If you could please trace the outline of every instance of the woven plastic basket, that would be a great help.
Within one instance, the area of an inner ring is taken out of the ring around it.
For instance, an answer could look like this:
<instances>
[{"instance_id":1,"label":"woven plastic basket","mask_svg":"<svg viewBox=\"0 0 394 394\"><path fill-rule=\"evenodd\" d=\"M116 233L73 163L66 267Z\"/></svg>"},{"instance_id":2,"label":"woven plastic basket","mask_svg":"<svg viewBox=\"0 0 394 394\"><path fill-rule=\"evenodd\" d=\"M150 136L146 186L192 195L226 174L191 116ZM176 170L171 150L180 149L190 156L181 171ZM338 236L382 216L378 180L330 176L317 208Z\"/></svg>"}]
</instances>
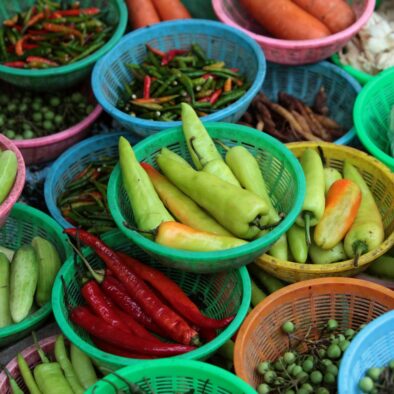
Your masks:
<instances>
[{"instance_id":1,"label":"woven plastic basket","mask_svg":"<svg viewBox=\"0 0 394 394\"><path fill-rule=\"evenodd\" d=\"M3 135L0 134L0 151L8 150L12 150L16 154L18 163L17 175L12 188L9 194L6 198L0 205L0 228L4 223L8 216L12 208L17 201L21 194L25 183L25 174L26 170L24 161L23 157L18 149L13 142L12 142Z\"/></svg>"},{"instance_id":2,"label":"woven plastic basket","mask_svg":"<svg viewBox=\"0 0 394 394\"><path fill-rule=\"evenodd\" d=\"M70 249L66 241L66 236L62 233L62 229L52 218L38 210L23 204L17 202L14 206L4 226L0 230L0 245L14 250L25 244L30 244L33 237L38 235L50 241L56 248L63 262L64 262L70 253ZM35 312L30 315L22 321L0 329L0 347L10 344L27 335L42 324L49 315L52 309L51 302L49 301Z\"/></svg>"},{"instance_id":3,"label":"woven plastic basket","mask_svg":"<svg viewBox=\"0 0 394 394\"><path fill-rule=\"evenodd\" d=\"M229 146L240 144L246 147L257 159L271 194L271 198L278 211L286 213L285 219L276 227L265 236L236 248L221 251L209 252L193 252L175 249L160 245L138 233L125 227L124 222L135 225L129 200L123 186L119 164L114 170L109 181L108 192L109 207L113 217L118 226L125 235L150 254L154 256L165 265L192 272L210 272L223 271L250 263L264 252L292 225L300 211L305 191L305 181L302 170L298 162L287 148L277 140L263 133L251 128L235 124L221 123L210 123L205 125L211 137L221 140L225 144ZM141 161L147 162L157 168L155 157L162 147L167 147L191 162L184 136L181 128L177 127L150 137L137 144L134 148L137 158ZM218 146L219 151L223 154L223 148Z\"/></svg>"},{"instance_id":4,"label":"woven plastic basket","mask_svg":"<svg viewBox=\"0 0 394 394\"><path fill-rule=\"evenodd\" d=\"M208 358L234 334L242 322L249 308L251 293L250 279L246 269L233 270L213 275L201 275L183 272L175 269L165 267L159 264L119 232L111 232L102 237L103 241L116 250L122 251L138 259L159 269L168 276L177 282L188 295L197 294L202 295L203 303L206 307L201 311L209 317L222 318L236 314L234 320L213 340L190 352L174 357L177 358L198 360ZM121 357L109 354L102 351L95 346L86 332L69 321L69 315L65 303L63 287L60 276L64 277L71 303L76 306L82 302L82 298L77 281L73 259L69 258L62 268L55 282L52 294L52 301L54 313L57 322L68 339L81 349L100 365L115 369L134 364L146 362L141 360ZM94 268L104 266L91 250L84 249L84 254Z\"/></svg>"},{"instance_id":5,"label":"woven plastic basket","mask_svg":"<svg viewBox=\"0 0 394 394\"><path fill-rule=\"evenodd\" d=\"M10 373L14 378L17 382L19 386L24 392L28 392L28 390L24 383L23 379L20 373L16 357L9 362L6 366ZM36 365L40 363L40 358L36 350L35 345L32 345L22 351L21 353L24 358L31 369ZM41 347L47 355L53 358L54 354L54 348L56 336L52 336L39 341ZM4 371L0 373L0 392L3 394L12 394L8 379Z\"/></svg>"},{"instance_id":6,"label":"woven plastic basket","mask_svg":"<svg viewBox=\"0 0 394 394\"><path fill-rule=\"evenodd\" d=\"M390 112L394 105L394 67L381 73L370 81L363 89L356 100L354 108L354 121L357 135L367 150L379 160L388 166L394 172L394 152L390 155L390 143L388 133L390 122ZM394 148L394 135L392 138L392 145Z\"/></svg>"},{"instance_id":7,"label":"woven plastic basket","mask_svg":"<svg viewBox=\"0 0 394 394\"><path fill-rule=\"evenodd\" d=\"M133 144L137 142L136 138L130 135L123 133L107 133L109 134L98 135L87 139L75 145L62 154L52 165L48 174L45 180L44 193L46 204L51 215L63 228L75 227L64 219L60 210L57 205L57 198L64 192L66 184L87 166L91 163L106 157L118 157L118 139L122 134Z\"/></svg>"},{"instance_id":8,"label":"woven plastic basket","mask_svg":"<svg viewBox=\"0 0 394 394\"><path fill-rule=\"evenodd\" d=\"M375 4L375 0L358 0L348 1L356 13L357 19L355 23L346 29L340 32L321 39L305 40L283 40L269 37L264 30L246 11L241 5L239 0L212 0L213 7L218 19L228 25L238 28L246 33L255 40L263 49L267 59L276 63L297 65L302 64L314 63L329 57L343 47L361 28L367 21L374 9Z\"/></svg>"},{"instance_id":9,"label":"woven plastic basket","mask_svg":"<svg viewBox=\"0 0 394 394\"><path fill-rule=\"evenodd\" d=\"M262 377L257 373L256 368L261 361L274 360L285 352L288 347L287 337L280 328L283 323L289 320L296 324L298 336L303 337L311 325L310 339L316 338L319 332L316 328L321 328L330 318L338 321L340 329L357 328L362 324L368 322L394 308L394 292L376 284L352 278L325 278L305 281L285 287L272 294L255 307L245 320L238 333L234 352L234 364L236 374L255 388L262 381Z\"/></svg>"},{"instance_id":10,"label":"woven plastic basket","mask_svg":"<svg viewBox=\"0 0 394 394\"><path fill-rule=\"evenodd\" d=\"M281 261L267 254L260 257L256 262L260 267L275 276L287 282L291 282L328 276L352 276L366 269L374 260L388 251L394 244L394 174L390 170L375 159L368 155L360 151L353 148L327 143L304 142L287 144L288 147L298 158L306 148L311 148L316 149L319 145L322 149L327 162L327 166L335 168L342 172L343 163L345 159L349 161L358 168L373 193L376 202L382 216L385 229L385 240L379 247L365 254L360 257L358 267L354 267L352 259L330 264L303 264L287 261Z\"/></svg>"},{"instance_id":11,"label":"woven plastic basket","mask_svg":"<svg viewBox=\"0 0 394 394\"><path fill-rule=\"evenodd\" d=\"M345 353L340 366L338 378L338 394L362 394L362 392L358 387L359 380L363 377L368 369L372 367L382 367L387 365L389 361L394 360L394 309L377 318L360 331L351 343Z\"/></svg>"},{"instance_id":12,"label":"woven plastic basket","mask_svg":"<svg viewBox=\"0 0 394 394\"><path fill-rule=\"evenodd\" d=\"M202 118L205 121L217 121L236 122L243 114L263 83L266 67L264 55L258 45L244 33L215 21L190 19L165 22L137 30L126 35L113 50L97 63L93 71L92 80L93 91L98 101L106 111L128 130L132 131L141 136L145 137L162 130L180 125L181 121L171 122L148 120L131 116L117 109L116 105L125 83L131 80L131 74L126 66L127 62L140 64L146 56L146 43L163 51L167 51L174 48L181 49L188 49L194 43L199 44L208 57L224 61L230 67L236 67L243 73L252 84L244 96L232 104L225 108Z\"/></svg>"},{"instance_id":13,"label":"woven plastic basket","mask_svg":"<svg viewBox=\"0 0 394 394\"><path fill-rule=\"evenodd\" d=\"M267 73L262 90L268 97L271 101L277 101L278 93L283 91L296 97L307 103L308 105L312 105L315 96L321 85L325 88L327 96L327 101L331 116L339 124L348 132L334 142L343 145L349 145L354 143L355 133L353 126L353 108L357 95L361 89L359 83L346 73L339 68L325 61L317 64L295 67L276 64L269 62L267 65Z\"/></svg>"},{"instance_id":14,"label":"woven plastic basket","mask_svg":"<svg viewBox=\"0 0 394 394\"><path fill-rule=\"evenodd\" d=\"M255 390L233 374L221 368L202 362L190 360L179 360L166 359L147 362L140 365L126 367L116 372L128 381L135 384L147 392L150 390L156 394L183 393L193 390L197 393L244 394L256 394ZM102 380L97 383L88 389L87 394L106 394L114 389L111 385ZM104 378L116 385L120 389L127 389L126 383L114 375L109 375Z\"/></svg>"},{"instance_id":15,"label":"woven plastic basket","mask_svg":"<svg viewBox=\"0 0 394 394\"><path fill-rule=\"evenodd\" d=\"M107 23L115 27L113 35L100 49L83 59L72 64L46 69L18 69L0 65L0 78L14 85L30 89L41 91L52 91L72 86L88 76L95 62L110 50L120 39L124 33L127 25L127 9L123 0L80 0L81 7L98 7L104 10L106 15L105 19ZM0 8L0 25L6 19L10 18L16 13L29 8L35 3L35 0L8 0L3 2Z\"/></svg>"}]
</instances>

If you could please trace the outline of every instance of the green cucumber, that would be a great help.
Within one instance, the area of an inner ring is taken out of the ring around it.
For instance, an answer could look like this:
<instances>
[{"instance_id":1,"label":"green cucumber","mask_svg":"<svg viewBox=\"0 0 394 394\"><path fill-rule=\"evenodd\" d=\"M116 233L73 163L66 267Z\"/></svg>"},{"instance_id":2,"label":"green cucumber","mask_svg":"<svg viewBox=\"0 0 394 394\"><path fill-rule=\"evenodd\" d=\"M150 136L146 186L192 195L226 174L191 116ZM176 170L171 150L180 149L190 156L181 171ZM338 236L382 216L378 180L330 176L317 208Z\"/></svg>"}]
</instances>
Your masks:
<instances>
[{"instance_id":1,"label":"green cucumber","mask_svg":"<svg viewBox=\"0 0 394 394\"><path fill-rule=\"evenodd\" d=\"M16 176L18 168L17 158L15 153L11 150L3 151L0 157L0 204L5 200L9 193L14 183Z\"/></svg>"},{"instance_id":2,"label":"green cucumber","mask_svg":"<svg viewBox=\"0 0 394 394\"><path fill-rule=\"evenodd\" d=\"M389 279L394 280L394 257L391 256L386 254L386 255L380 257L376 260L368 267L367 272L368 273L381 278Z\"/></svg>"},{"instance_id":3,"label":"green cucumber","mask_svg":"<svg viewBox=\"0 0 394 394\"><path fill-rule=\"evenodd\" d=\"M38 263L34 247L26 245L18 249L15 254L11 264L10 289L10 310L12 319L16 324L26 318L33 304L34 296L36 290L38 279Z\"/></svg>"},{"instance_id":4,"label":"green cucumber","mask_svg":"<svg viewBox=\"0 0 394 394\"><path fill-rule=\"evenodd\" d=\"M32 245L36 253L38 264L38 278L37 289L35 297L36 302L40 307L50 300L53 284L58 271L59 271L61 264L61 259L55 247L52 243L38 236L32 239Z\"/></svg>"},{"instance_id":5,"label":"green cucumber","mask_svg":"<svg viewBox=\"0 0 394 394\"><path fill-rule=\"evenodd\" d=\"M5 254L0 252L0 328L8 326L12 323L9 305L9 286L10 268L10 264L8 259Z\"/></svg>"}]
</instances>

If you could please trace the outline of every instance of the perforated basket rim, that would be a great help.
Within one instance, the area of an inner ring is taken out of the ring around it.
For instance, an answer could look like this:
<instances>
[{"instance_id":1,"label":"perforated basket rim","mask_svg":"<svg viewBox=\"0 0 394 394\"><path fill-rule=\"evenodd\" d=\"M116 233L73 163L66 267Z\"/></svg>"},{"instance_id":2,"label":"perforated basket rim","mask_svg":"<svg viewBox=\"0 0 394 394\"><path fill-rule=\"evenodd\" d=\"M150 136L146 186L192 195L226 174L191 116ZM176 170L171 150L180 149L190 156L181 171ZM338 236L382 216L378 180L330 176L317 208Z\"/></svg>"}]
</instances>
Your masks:
<instances>
[{"instance_id":1,"label":"perforated basket rim","mask_svg":"<svg viewBox=\"0 0 394 394\"><path fill-rule=\"evenodd\" d=\"M376 330L384 326L388 326L391 321L390 329L394 326L394 309L376 318L369 323L354 337L341 360L338 376L338 385L339 393L342 394L349 392L340 390L349 386L349 373L354 367L354 361L360 357L359 352L365 348L365 342L366 338L375 336ZM364 368L375 367L371 365Z\"/></svg>"},{"instance_id":2,"label":"perforated basket rim","mask_svg":"<svg viewBox=\"0 0 394 394\"><path fill-rule=\"evenodd\" d=\"M54 316L57 323L66 337L89 356L105 363L111 363L121 365L128 365L138 363L147 362L146 360L136 359L123 357L107 353L97 348L96 346L89 343L79 337L70 326L69 319L63 314L61 306L64 297L61 277L68 271L74 269L73 257L69 257L63 265L56 278L52 292L52 303ZM206 357L223 345L227 340L231 338L244 319L250 306L251 292L251 281L246 267L242 267L234 271L238 272L241 281L242 291L242 300L234 320L214 339L198 348L187 353L171 357L171 359L201 359ZM108 233L102 237L102 241L116 237L116 233L112 232ZM93 254L92 249L84 247L82 251L85 256ZM197 275L205 275L203 274L194 274ZM117 234L121 234L119 230Z\"/></svg>"},{"instance_id":3,"label":"perforated basket rim","mask_svg":"<svg viewBox=\"0 0 394 394\"><path fill-rule=\"evenodd\" d=\"M118 227L126 237L131 239L144 249L156 254L172 258L183 259L191 263L195 261L213 262L225 259L231 259L243 256L247 254L256 252L265 246L274 243L283 233L289 229L296 219L301 209L305 193L305 180L301 166L296 158L286 146L274 138L264 133L243 125L221 122L219 123L211 122L204 125L209 133L211 127L222 130L234 129L241 135L247 135L260 138L262 150L267 145L273 146L283 154L284 158L293 169L296 175L297 194L293 206L281 223L264 236L240 246L225 250L209 252L194 252L176 249L161 245L143 236L136 231L128 229L124 225L124 220L117 203L117 198L108 198L109 207L112 215ZM156 139L160 139L164 134L170 137L179 135L179 139L183 139L182 127L174 127L153 135L143 140L134 146L134 151L137 158L139 158L139 153L151 145ZM116 188L117 181L121 178L119 163L114 169L111 175L108 185L108 196L117 195Z\"/></svg>"},{"instance_id":4,"label":"perforated basket rim","mask_svg":"<svg viewBox=\"0 0 394 394\"><path fill-rule=\"evenodd\" d=\"M359 31L369 19L373 12L375 7L375 0L364 0L367 4L363 14L350 26L344 30L324 38L305 40L290 40L278 39L254 33L251 31L242 27L231 18L227 14L224 10L223 0L212 0L212 4L214 11L218 18L220 20L227 25L235 27L246 33L259 43L265 44L273 48L284 49L307 49L330 45L339 41L346 41Z\"/></svg>"},{"instance_id":5,"label":"perforated basket rim","mask_svg":"<svg viewBox=\"0 0 394 394\"><path fill-rule=\"evenodd\" d=\"M27 317L19 323L9 325L0 329L0 340L5 339L28 329L46 318L50 313L52 309L51 299L35 312ZM56 221L46 214L37 209L21 203L16 203L12 209L10 215L11 218L14 212L21 213L27 216L38 218L40 221L45 222L47 226L52 228L62 242L65 251L66 257L72 252L66 241L66 235L63 234L63 230Z\"/></svg>"},{"instance_id":6,"label":"perforated basket rim","mask_svg":"<svg viewBox=\"0 0 394 394\"><path fill-rule=\"evenodd\" d=\"M248 380L245 374L241 353L246 341L250 335L251 326L265 316L266 309L277 304L280 308L282 297L293 293L297 294L297 292L304 289L308 289L313 298L314 290L324 286L329 288L328 292L339 294L339 293L334 291L337 285L344 287L345 291L342 294L350 294L346 291L356 286L363 289L365 296L370 291L379 292L387 298L392 300L392 304L394 304L394 292L380 285L360 279L335 277L328 277L324 278L311 279L287 285L271 294L258 304L248 315L245 319L240 328L235 342L234 355L234 366L236 375L248 382Z\"/></svg>"},{"instance_id":7,"label":"perforated basket rim","mask_svg":"<svg viewBox=\"0 0 394 394\"><path fill-rule=\"evenodd\" d=\"M356 99L353 112L354 116L354 121L357 135L365 147L377 158L392 169L394 171L394 158L389 155L376 146L374 141L370 137L362 121L362 114L364 106L370 105L369 96L376 88L376 86L382 85L383 81L387 81L388 85L392 86L392 82L394 78L394 67L391 67L370 80L364 87ZM394 87L392 87L393 91L394 91Z\"/></svg>"},{"instance_id":8,"label":"perforated basket rim","mask_svg":"<svg viewBox=\"0 0 394 394\"><path fill-rule=\"evenodd\" d=\"M264 269L264 263L277 266L278 268L282 267L297 273L312 273L325 275L328 274L333 274L354 269L353 258L339 262L327 264L302 264L294 262L281 260L267 254L263 254L257 261L260 266ZM324 142L295 142L286 144L289 149L300 147L316 149L317 146L328 147L338 151L347 151L359 159L369 163L371 167L375 167L392 179L392 186L394 190L394 174L383 164L371 156L357 149L347 146ZM379 247L365 254L361 255L358 261L358 267L362 267L367 265L371 262L385 253L394 245L394 231L385 239Z\"/></svg>"},{"instance_id":9,"label":"perforated basket rim","mask_svg":"<svg viewBox=\"0 0 394 394\"><path fill-rule=\"evenodd\" d=\"M240 391L245 394L255 394L256 392L252 387L234 374L217 366L196 360L172 359L161 359L159 360L151 360L139 365L140 364L125 367L117 371L117 374L129 379L131 374L133 380L135 375L142 375L148 378L150 377L150 373L152 372L156 375L162 368L173 368L174 372L171 376L177 376L183 373L182 370L185 370L194 379L198 378L203 379L205 373L213 374L222 379L238 387ZM106 380L116 382L120 380L116 376L111 374L106 376ZM88 389L87 394L92 392L96 385L103 384L99 381Z\"/></svg>"},{"instance_id":10,"label":"perforated basket rim","mask_svg":"<svg viewBox=\"0 0 394 394\"><path fill-rule=\"evenodd\" d=\"M77 160L80 160L79 152L91 146L91 152L95 152L96 148L95 144L107 140L109 144L113 145L118 144L118 138L121 136L125 136L125 138L136 139L135 137L127 132L109 132L109 133L93 136L82 141L74 145L61 154L51 166L44 184L44 196L47 207L52 217L64 228L75 227L64 218L59 208L58 208L54 193L55 186L61 171L65 166L68 167L75 161L77 155Z\"/></svg>"},{"instance_id":11,"label":"perforated basket rim","mask_svg":"<svg viewBox=\"0 0 394 394\"><path fill-rule=\"evenodd\" d=\"M186 33L189 27L197 27L202 31L211 28L225 32L229 36L235 36L245 44L251 48L257 61L257 69L256 76L250 87L242 97L226 107L211 114L202 117L202 121L207 122L218 121L231 115L241 109L245 102L251 101L261 88L266 74L266 62L264 53L257 43L245 34L237 29L216 21L200 19L178 19L180 20L162 22L135 30L127 34L120 40L116 46L97 62L93 70L91 79L94 94L97 100L102 106L106 112L120 121L136 127L148 129L151 127L158 129L165 129L181 125L181 121L160 121L148 120L131 116L118 109L108 101L102 91L102 84L100 81L100 76L107 67L106 62L118 53L118 48L128 41L131 49L134 41L146 36L152 38L153 33L159 36L161 34L173 35L177 33L171 33L172 28L184 28Z\"/></svg>"},{"instance_id":12,"label":"perforated basket rim","mask_svg":"<svg viewBox=\"0 0 394 394\"><path fill-rule=\"evenodd\" d=\"M125 2L121 0L108 0L116 5L119 15L119 19L118 24L111 38L100 48L85 58L68 65L45 69L20 69L4 66L0 64L0 73L16 76L24 77L28 77L33 79L46 77L57 76L61 77L64 74L68 74L81 69L94 63L118 42L123 35L126 29L128 20L128 11Z\"/></svg>"}]
</instances>

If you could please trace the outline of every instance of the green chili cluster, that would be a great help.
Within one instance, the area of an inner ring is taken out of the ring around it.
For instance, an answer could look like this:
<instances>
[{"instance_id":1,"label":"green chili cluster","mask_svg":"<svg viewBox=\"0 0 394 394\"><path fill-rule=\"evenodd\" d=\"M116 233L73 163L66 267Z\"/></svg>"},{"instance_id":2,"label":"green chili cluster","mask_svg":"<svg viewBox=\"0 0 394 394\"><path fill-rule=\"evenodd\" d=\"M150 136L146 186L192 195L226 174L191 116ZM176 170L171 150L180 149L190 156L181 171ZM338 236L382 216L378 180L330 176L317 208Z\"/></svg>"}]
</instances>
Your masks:
<instances>
[{"instance_id":1,"label":"green chili cluster","mask_svg":"<svg viewBox=\"0 0 394 394\"><path fill-rule=\"evenodd\" d=\"M171 121L180 120L182 102L190 104L199 116L204 116L226 107L242 97L249 88L250 84L237 68L230 68L222 61L208 58L202 48L198 44L193 44L190 49L174 49L164 52L147 45L147 52L146 57L142 64L126 64L132 75L131 82L125 84L116 107L128 114L145 119L164 121Z\"/></svg>"},{"instance_id":2,"label":"green chili cluster","mask_svg":"<svg viewBox=\"0 0 394 394\"><path fill-rule=\"evenodd\" d=\"M105 22L105 10L96 7L86 8L80 8L79 2L63 2L57 3L46 0L39 0L27 10L19 13L4 21L0 31L0 63L6 66L17 68L43 68L54 67L73 63L86 57L102 47L111 36L115 28Z\"/></svg>"}]
</instances>

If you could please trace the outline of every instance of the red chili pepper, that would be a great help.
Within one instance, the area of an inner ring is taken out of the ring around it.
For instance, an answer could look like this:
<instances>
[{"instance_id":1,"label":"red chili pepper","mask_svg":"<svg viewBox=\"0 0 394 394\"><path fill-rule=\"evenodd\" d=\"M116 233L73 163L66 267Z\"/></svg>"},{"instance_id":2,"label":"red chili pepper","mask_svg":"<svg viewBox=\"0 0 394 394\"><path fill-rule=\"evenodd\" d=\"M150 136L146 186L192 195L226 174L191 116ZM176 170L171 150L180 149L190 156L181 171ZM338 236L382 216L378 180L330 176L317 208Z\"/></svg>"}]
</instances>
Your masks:
<instances>
[{"instance_id":1,"label":"red chili pepper","mask_svg":"<svg viewBox=\"0 0 394 394\"><path fill-rule=\"evenodd\" d=\"M82 306L78 306L71 311L70 318L73 322L94 336L129 351L144 354L161 356L163 357L181 354L195 349L196 347L177 344L170 344L164 343L160 344L151 342L141 338L137 338L116 328L105 322L100 318L96 316L86 307Z\"/></svg>"},{"instance_id":2,"label":"red chili pepper","mask_svg":"<svg viewBox=\"0 0 394 394\"><path fill-rule=\"evenodd\" d=\"M155 356L138 354L125 350L99 338L93 337L92 336L93 343L104 352L127 358L146 359L152 359L156 358Z\"/></svg>"},{"instance_id":3,"label":"red chili pepper","mask_svg":"<svg viewBox=\"0 0 394 394\"><path fill-rule=\"evenodd\" d=\"M215 90L213 94L210 96L209 101L211 105L215 104L217 100L218 100L222 93L222 89L221 88L216 90Z\"/></svg>"},{"instance_id":4,"label":"red chili pepper","mask_svg":"<svg viewBox=\"0 0 394 394\"><path fill-rule=\"evenodd\" d=\"M152 319L169 337L178 342L186 345L199 343L198 337L198 333L188 325L189 324L166 305L162 303L146 284L126 266L122 262L116 252L111 249L98 238L86 231L73 228L63 230L65 233L74 237L78 237L86 245L91 247L104 262L113 272L116 277L123 283L130 295L134 298L144 311L147 314L152 317Z\"/></svg>"},{"instance_id":5,"label":"red chili pepper","mask_svg":"<svg viewBox=\"0 0 394 394\"><path fill-rule=\"evenodd\" d=\"M208 102L210 101L210 97L208 96L206 97L204 97L197 100L197 102Z\"/></svg>"},{"instance_id":6,"label":"red chili pepper","mask_svg":"<svg viewBox=\"0 0 394 394\"><path fill-rule=\"evenodd\" d=\"M12 62L4 62L2 65L15 68L25 68L25 67L27 64L25 62L21 61L14 61Z\"/></svg>"},{"instance_id":7,"label":"red chili pepper","mask_svg":"<svg viewBox=\"0 0 394 394\"><path fill-rule=\"evenodd\" d=\"M150 97L150 91L151 87L152 79L149 75L145 75L144 79L143 88L143 98L145 99L149 99Z\"/></svg>"},{"instance_id":8,"label":"red chili pepper","mask_svg":"<svg viewBox=\"0 0 394 394\"><path fill-rule=\"evenodd\" d=\"M35 36L40 35L47 34L47 31L43 29L36 30L30 29L29 28L29 32L28 32L30 36Z\"/></svg>"},{"instance_id":9,"label":"red chili pepper","mask_svg":"<svg viewBox=\"0 0 394 394\"><path fill-rule=\"evenodd\" d=\"M200 336L206 341L208 342L211 341L217 337L217 334L215 329L209 328L201 328L199 331Z\"/></svg>"},{"instance_id":10,"label":"red chili pepper","mask_svg":"<svg viewBox=\"0 0 394 394\"><path fill-rule=\"evenodd\" d=\"M35 15L31 17L31 18L26 24L24 27L24 29L28 28L28 27L32 26L41 20L45 18L45 14L44 12L40 12Z\"/></svg>"},{"instance_id":11,"label":"red chili pepper","mask_svg":"<svg viewBox=\"0 0 394 394\"><path fill-rule=\"evenodd\" d=\"M13 17L3 21L3 25L9 27L14 27L16 24L18 20L18 14L15 14Z\"/></svg>"},{"instance_id":12,"label":"red chili pepper","mask_svg":"<svg viewBox=\"0 0 394 394\"><path fill-rule=\"evenodd\" d=\"M45 58L36 56L28 56L26 59L27 63L36 63L45 64L51 66L58 66L58 63L55 62Z\"/></svg>"},{"instance_id":13,"label":"red chili pepper","mask_svg":"<svg viewBox=\"0 0 394 394\"><path fill-rule=\"evenodd\" d=\"M133 271L133 272L159 292L159 293L173 308L185 318L197 326L203 328L210 328L217 329L226 327L234 318L234 316L218 320L204 316L196 305L192 302L179 285L160 271L137 260L121 252L117 252L125 265Z\"/></svg>"},{"instance_id":14,"label":"red chili pepper","mask_svg":"<svg viewBox=\"0 0 394 394\"><path fill-rule=\"evenodd\" d=\"M203 77L206 81L208 78L215 78L215 76L209 73L205 73L207 74L202 75L202 79Z\"/></svg>"},{"instance_id":15,"label":"red chili pepper","mask_svg":"<svg viewBox=\"0 0 394 394\"><path fill-rule=\"evenodd\" d=\"M81 8L77 9L63 10L57 11L55 12L62 16L70 16L89 15L96 15L100 13L101 12L100 8L92 7L90 8L85 8L81 9Z\"/></svg>"},{"instance_id":16,"label":"red chili pepper","mask_svg":"<svg viewBox=\"0 0 394 394\"><path fill-rule=\"evenodd\" d=\"M239 72L239 68L230 68L228 69L234 72Z\"/></svg>"},{"instance_id":17,"label":"red chili pepper","mask_svg":"<svg viewBox=\"0 0 394 394\"><path fill-rule=\"evenodd\" d=\"M186 54L189 51L185 50L174 49L170 50L166 53L165 54L162 60L161 65L166 65L171 62L174 58L175 56L180 55Z\"/></svg>"},{"instance_id":18,"label":"red chili pepper","mask_svg":"<svg viewBox=\"0 0 394 394\"><path fill-rule=\"evenodd\" d=\"M43 27L44 29L51 32L56 32L63 33L67 35L72 35L78 37L82 42L83 38L83 37L82 33L78 30L74 28L67 26L59 24L45 23L44 22Z\"/></svg>"},{"instance_id":19,"label":"red chili pepper","mask_svg":"<svg viewBox=\"0 0 394 394\"><path fill-rule=\"evenodd\" d=\"M106 295L121 309L132 317L143 326L152 331L160 335L160 330L150 317L146 315L139 305L128 295L126 290L122 283L118 281L114 276L110 276L110 270L107 270L105 277L102 283L101 282L101 287Z\"/></svg>"},{"instance_id":20,"label":"red chili pepper","mask_svg":"<svg viewBox=\"0 0 394 394\"><path fill-rule=\"evenodd\" d=\"M48 19L58 19L63 17L61 13L59 11L55 11L53 12L49 15Z\"/></svg>"},{"instance_id":21,"label":"red chili pepper","mask_svg":"<svg viewBox=\"0 0 394 394\"><path fill-rule=\"evenodd\" d=\"M146 44L146 48L147 47L149 51L158 56L163 58L165 56L165 52L162 51L149 45L150 44Z\"/></svg>"},{"instance_id":22,"label":"red chili pepper","mask_svg":"<svg viewBox=\"0 0 394 394\"><path fill-rule=\"evenodd\" d=\"M28 36L24 36L17 41L15 45L15 54L18 56L23 56L24 54L23 46L25 39L26 41L29 37Z\"/></svg>"},{"instance_id":23,"label":"red chili pepper","mask_svg":"<svg viewBox=\"0 0 394 394\"><path fill-rule=\"evenodd\" d=\"M31 50L36 48L39 46L36 44L32 44L24 42L23 45L23 49L27 50Z\"/></svg>"}]
</instances>

